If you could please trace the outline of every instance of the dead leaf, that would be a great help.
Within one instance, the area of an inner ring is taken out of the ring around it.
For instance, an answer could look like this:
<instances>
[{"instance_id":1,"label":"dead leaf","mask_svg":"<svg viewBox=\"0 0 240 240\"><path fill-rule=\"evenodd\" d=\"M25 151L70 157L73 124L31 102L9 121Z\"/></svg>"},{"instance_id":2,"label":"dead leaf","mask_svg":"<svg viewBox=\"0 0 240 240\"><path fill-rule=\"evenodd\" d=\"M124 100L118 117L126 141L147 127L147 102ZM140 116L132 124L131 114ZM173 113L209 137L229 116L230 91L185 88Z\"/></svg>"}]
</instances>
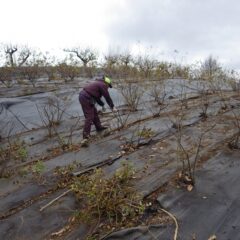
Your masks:
<instances>
[{"instance_id":1,"label":"dead leaf","mask_svg":"<svg viewBox=\"0 0 240 240\"><path fill-rule=\"evenodd\" d=\"M208 240L217 240L217 239L216 235L213 235L209 237Z\"/></svg>"},{"instance_id":2,"label":"dead leaf","mask_svg":"<svg viewBox=\"0 0 240 240\"><path fill-rule=\"evenodd\" d=\"M185 180L189 182L191 182L192 181L190 177L186 175L185 176Z\"/></svg>"},{"instance_id":3,"label":"dead leaf","mask_svg":"<svg viewBox=\"0 0 240 240\"><path fill-rule=\"evenodd\" d=\"M192 185L188 185L187 188L187 189L189 192L192 191L193 187Z\"/></svg>"},{"instance_id":4,"label":"dead leaf","mask_svg":"<svg viewBox=\"0 0 240 240\"><path fill-rule=\"evenodd\" d=\"M51 234L52 237L55 237L63 235L62 234L70 229L70 226L66 226L64 227L58 231Z\"/></svg>"}]
</instances>

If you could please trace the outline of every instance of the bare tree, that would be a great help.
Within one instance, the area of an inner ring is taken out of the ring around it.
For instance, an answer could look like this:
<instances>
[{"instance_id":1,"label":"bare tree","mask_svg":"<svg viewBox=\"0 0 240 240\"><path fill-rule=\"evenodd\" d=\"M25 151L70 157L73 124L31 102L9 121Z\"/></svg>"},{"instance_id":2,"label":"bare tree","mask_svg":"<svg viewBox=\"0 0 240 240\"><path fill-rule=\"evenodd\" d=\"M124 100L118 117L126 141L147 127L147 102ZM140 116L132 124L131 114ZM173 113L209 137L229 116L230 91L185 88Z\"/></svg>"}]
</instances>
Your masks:
<instances>
[{"instance_id":1,"label":"bare tree","mask_svg":"<svg viewBox=\"0 0 240 240\"><path fill-rule=\"evenodd\" d=\"M143 73L144 77L148 78L151 77L152 74L154 69L157 67L157 61L154 59L152 59L148 56L138 56L136 60L135 59L135 64L139 69L140 72Z\"/></svg>"},{"instance_id":2,"label":"bare tree","mask_svg":"<svg viewBox=\"0 0 240 240\"><path fill-rule=\"evenodd\" d=\"M79 68L77 66L70 64L69 64L65 61L66 62L59 63L57 66L57 70L60 75L62 79L64 79L65 82L71 81L75 80L73 79L79 75Z\"/></svg>"},{"instance_id":3,"label":"bare tree","mask_svg":"<svg viewBox=\"0 0 240 240\"><path fill-rule=\"evenodd\" d=\"M43 53L43 69L44 69L43 71L47 74L48 78L48 81L55 79L55 75L56 69L55 64L56 60L54 56L49 55L49 54L47 51L44 55Z\"/></svg>"},{"instance_id":4,"label":"bare tree","mask_svg":"<svg viewBox=\"0 0 240 240\"><path fill-rule=\"evenodd\" d=\"M166 62L159 62L156 67L155 72L155 76L159 79L166 79L170 77L171 75L170 71L168 70L171 68L171 64Z\"/></svg>"},{"instance_id":5,"label":"bare tree","mask_svg":"<svg viewBox=\"0 0 240 240\"><path fill-rule=\"evenodd\" d=\"M38 78L39 78L40 74L40 69L38 65L39 64L34 64L32 65L23 67L22 69L22 73L25 78L31 83L33 87L36 87L36 83Z\"/></svg>"},{"instance_id":6,"label":"bare tree","mask_svg":"<svg viewBox=\"0 0 240 240\"><path fill-rule=\"evenodd\" d=\"M104 68L106 73L111 76L116 75L117 71L117 67L119 63L120 58L120 54L118 53L110 52L104 56L105 61L103 65Z\"/></svg>"},{"instance_id":7,"label":"bare tree","mask_svg":"<svg viewBox=\"0 0 240 240\"><path fill-rule=\"evenodd\" d=\"M42 73L41 69L43 65L43 60L41 52L33 51L30 58L28 60L21 69L22 69L23 73L23 74L30 82L33 86L34 88L35 86L37 81Z\"/></svg>"},{"instance_id":8,"label":"bare tree","mask_svg":"<svg viewBox=\"0 0 240 240\"><path fill-rule=\"evenodd\" d=\"M189 79L190 73L190 67L186 66L182 66L181 64L176 64L177 63L173 64L169 64L169 68L168 71L169 73L171 78L178 78Z\"/></svg>"},{"instance_id":9,"label":"bare tree","mask_svg":"<svg viewBox=\"0 0 240 240\"><path fill-rule=\"evenodd\" d=\"M218 62L217 63L217 59L213 58L214 57L210 55L202 64L201 68L202 72L202 77L207 80L213 80L215 76L215 75L221 68Z\"/></svg>"},{"instance_id":10,"label":"bare tree","mask_svg":"<svg viewBox=\"0 0 240 240\"><path fill-rule=\"evenodd\" d=\"M82 62L84 67L87 67L88 65L88 63L95 61L97 59L97 55L96 51L92 50L93 49L87 48L83 49L79 47L75 47L75 48L68 49L64 49L65 53L66 52L74 53Z\"/></svg>"},{"instance_id":11,"label":"bare tree","mask_svg":"<svg viewBox=\"0 0 240 240\"><path fill-rule=\"evenodd\" d=\"M204 80L208 81L210 87L213 92L216 92L221 86L220 82L222 81L224 77L224 73L222 69L222 68L217 60L211 56L209 56L202 64L200 70L201 74L200 77Z\"/></svg>"},{"instance_id":12,"label":"bare tree","mask_svg":"<svg viewBox=\"0 0 240 240\"><path fill-rule=\"evenodd\" d=\"M132 55L128 52L127 51L120 54L119 53L119 57L116 56L118 55L114 56L119 59L116 61L115 65L114 65L118 74L117 76L120 78L122 78L126 79L131 77L131 74L136 76L133 72L134 67L133 66L133 59ZM110 67L110 66L111 65L107 66Z\"/></svg>"},{"instance_id":13,"label":"bare tree","mask_svg":"<svg viewBox=\"0 0 240 240\"><path fill-rule=\"evenodd\" d=\"M11 66L12 67L19 66L19 67L23 65L27 60L30 57L31 53L30 49L26 46L19 46L10 44L6 44L4 47L5 55L6 53L7 64Z\"/></svg>"},{"instance_id":14,"label":"bare tree","mask_svg":"<svg viewBox=\"0 0 240 240\"><path fill-rule=\"evenodd\" d=\"M133 60L133 58L131 54L127 52L125 53L120 54L120 62L126 67L130 66L129 65Z\"/></svg>"},{"instance_id":15,"label":"bare tree","mask_svg":"<svg viewBox=\"0 0 240 240\"><path fill-rule=\"evenodd\" d=\"M105 62L106 60L106 64L108 67L112 67L117 64L120 58L120 55L116 53L115 54L111 53L108 53L108 54L104 56Z\"/></svg>"},{"instance_id":16,"label":"bare tree","mask_svg":"<svg viewBox=\"0 0 240 240\"><path fill-rule=\"evenodd\" d=\"M15 66L14 60L13 57L14 53L18 50L17 46L7 45L5 47L5 53L7 56L9 60L10 64L10 66L13 66L11 67Z\"/></svg>"}]
</instances>

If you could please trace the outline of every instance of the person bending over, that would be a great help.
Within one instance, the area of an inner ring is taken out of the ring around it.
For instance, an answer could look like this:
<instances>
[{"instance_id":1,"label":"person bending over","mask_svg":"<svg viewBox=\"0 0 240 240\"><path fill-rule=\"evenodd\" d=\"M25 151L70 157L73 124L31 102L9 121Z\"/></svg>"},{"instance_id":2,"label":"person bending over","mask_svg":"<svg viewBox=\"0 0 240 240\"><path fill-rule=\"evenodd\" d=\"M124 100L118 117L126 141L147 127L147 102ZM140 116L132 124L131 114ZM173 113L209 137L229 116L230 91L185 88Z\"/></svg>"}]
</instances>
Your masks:
<instances>
[{"instance_id":1,"label":"person bending over","mask_svg":"<svg viewBox=\"0 0 240 240\"><path fill-rule=\"evenodd\" d=\"M104 103L101 99L102 95L104 97L107 103L113 112L116 112L117 110L114 105L109 93L108 89L112 87L112 83L111 79L103 75L94 79L96 80L83 87L79 94L79 101L81 105L84 114L85 120L85 122L83 130L83 141L89 140L91 129L92 124L94 124L97 132L100 132L108 128L107 127L102 126L101 122L99 118L97 110L95 106L95 103L99 104L102 108L103 112L105 111Z\"/></svg>"}]
</instances>

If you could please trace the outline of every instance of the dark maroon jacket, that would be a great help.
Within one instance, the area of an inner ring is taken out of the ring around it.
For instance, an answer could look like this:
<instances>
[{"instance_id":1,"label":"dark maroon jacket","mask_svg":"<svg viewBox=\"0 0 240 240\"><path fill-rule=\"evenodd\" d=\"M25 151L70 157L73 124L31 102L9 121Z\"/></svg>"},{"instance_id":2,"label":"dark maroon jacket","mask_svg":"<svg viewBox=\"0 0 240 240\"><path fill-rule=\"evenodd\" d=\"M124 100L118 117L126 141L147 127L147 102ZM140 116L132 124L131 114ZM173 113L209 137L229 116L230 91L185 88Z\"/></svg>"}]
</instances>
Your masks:
<instances>
[{"instance_id":1,"label":"dark maroon jacket","mask_svg":"<svg viewBox=\"0 0 240 240\"><path fill-rule=\"evenodd\" d=\"M110 108L113 108L114 106L113 102L110 96L108 91L108 87L106 83L105 84L103 80L97 80L85 86L83 89L85 91L96 100L96 101L100 106L104 106L104 104L102 100L101 99L102 95L104 97Z\"/></svg>"}]
</instances>

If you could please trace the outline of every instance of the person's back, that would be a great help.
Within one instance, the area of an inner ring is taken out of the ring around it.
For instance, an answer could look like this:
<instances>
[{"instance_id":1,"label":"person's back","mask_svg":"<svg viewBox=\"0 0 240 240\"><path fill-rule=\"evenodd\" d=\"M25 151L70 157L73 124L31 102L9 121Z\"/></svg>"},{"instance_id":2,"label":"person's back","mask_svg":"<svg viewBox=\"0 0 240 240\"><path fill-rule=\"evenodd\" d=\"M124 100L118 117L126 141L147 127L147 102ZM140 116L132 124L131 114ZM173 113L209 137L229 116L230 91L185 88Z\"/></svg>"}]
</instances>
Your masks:
<instances>
[{"instance_id":1,"label":"person's back","mask_svg":"<svg viewBox=\"0 0 240 240\"><path fill-rule=\"evenodd\" d=\"M114 105L112 100L109 94L108 89L109 87L113 87L112 86L105 83L104 79L103 79L99 78L101 79L96 79L96 80L90 83L85 86L84 86L83 90L92 97L94 98L97 103L101 106L105 105L104 104L101 100L102 95L103 96L111 109L115 106Z\"/></svg>"},{"instance_id":2,"label":"person's back","mask_svg":"<svg viewBox=\"0 0 240 240\"><path fill-rule=\"evenodd\" d=\"M108 91L108 86L104 83L105 82L100 80L96 80L92 82L83 87L84 90L89 94L95 98L101 98L102 96L102 92Z\"/></svg>"}]
</instances>

